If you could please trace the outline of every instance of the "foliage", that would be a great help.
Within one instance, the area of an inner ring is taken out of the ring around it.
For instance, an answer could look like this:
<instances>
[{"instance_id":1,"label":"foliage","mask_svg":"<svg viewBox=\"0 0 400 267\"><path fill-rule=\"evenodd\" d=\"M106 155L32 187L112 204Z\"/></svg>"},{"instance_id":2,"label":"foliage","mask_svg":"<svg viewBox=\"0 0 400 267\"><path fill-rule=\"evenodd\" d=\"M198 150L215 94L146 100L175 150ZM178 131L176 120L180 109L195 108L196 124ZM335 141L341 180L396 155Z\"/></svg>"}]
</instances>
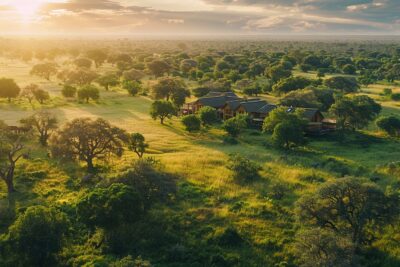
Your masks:
<instances>
[{"instance_id":1,"label":"foliage","mask_svg":"<svg viewBox=\"0 0 400 267\"><path fill-rule=\"evenodd\" d=\"M302 89L310 85L311 85L311 81L309 79L302 77L288 77L290 78L283 79L273 86L273 92L278 95L283 94L300 89Z\"/></svg>"},{"instance_id":2,"label":"foliage","mask_svg":"<svg viewBox=\"0 0 400 267\"><path fill-rule=\"evenodd\" d=\"M275 145L286 148L287 149L291 147L291 146L295 146L300 145L305 143L304 134L304 123L300 119L296 121L293 120L289 122L284 122L278 123L275 127L273 132L272 139Z\"/></svg>"},{"instance_id":3,"label":"foliage","mask_svg":"<svg viewBox=\"0 0 400 267\"><path fill-rule=\"evenodd\" d=\"M329 111L329 112L335 116L337 120L337 124L338 128L342 130L347 129L361 129L365 127L380 113L381 109L381 105L377 103L369 97L364 95L357 96L350 97L344 96L337 96L335 104L333 104Z\"/></svg>"},{"instance_id":4,"label":"foliage","mask_svg":"<svg viewBox=\"0 0 400 267\"><path fill-rule=\"evenodd\" d=\"M12 98L16 98L19 94L21 89L20 88L13 79L4 78L0 78L0 97L3 98L7 98L10 103L11 99Z\"/></svg>"},{"instance_id":5,"label":"foliage","mask_svg":"<svg viewBox=\"0 0 400 267\"><path fill-rule=\"evenodd\" d=\"M155 120L160 119L161 124L165 124L164 123L165 118L170 118L174 115L176 114L176 109L172 103L168 101L160 100L156 100L158 101L153 102L150 112L151 117Z\"/></svg>"},{"instance_id":6,"label":"foliage","mask_svg":"<svg viewBox=\"0 0 400 267\"><path fill-rule=\"evenodd\" d=\"M119 84L119 80L117 75L113 73L107 73L97 78L97 82L100 86L104 87L108 92L110 86L115 86Z\"/></svg>"},{"instance_id":7,"label":"foliage","mask_svg":"<svg viewBox=\"0 0 400 267\"><path fill-rule=\"evenodd\" d=\"M15 265L13 266L53 266L56 262L56 254L61 250L64 239L68 229L68 221L65 215L61 212L52 208L47 208L43 206L32 206L27 208L25 212L19 216L12 226L10 226L6 241L12 261Z\"/></svg>"},{"instance_id":8,"label":"foliage","mask_svg":"<svg viewBox=\"0 0 400 267\"><path fill-rule=\"evenodd\" d=\"M34 66L33 67L30 73L31 75L35 75L45 79L49 81L52 75L58 74L57 73L57 71L58 67L56 63L49 62L47 63L41 63Z\"/></svg>"},{"instance_id":9,"label":"foliage","mask_svg":"<svg viewBox=\"0 0 400 267\"><path fill-rule=\"evenodd\" d=\"M34 92L39 89L39 86L35 84L31 84L24 87L24 89L22 91L20 96L25 98L29 101L30 105L35 97Z\"/></svg>"},{"instance_id":10,"label":"foliage","mask_svg":"<svg viewBox=\"0 0 400 267\"><path fill-rule=\"evenodd\" d=\"M206 107L202 107L198 112L199 119L200 119L203 125L210 125L217 122L218 120L218 116L217 112L214 108L205 106Z\"/></svg>"},{"instance_id":11,"label":"foliage","mask_svg":"<svg viewBox=\"0 0 400 267\"><path fill-rule=\"evenodd\" d=\"M49 132L56 129L57 129L57 121L56 117L49 112L50 111L43 110L39 112L38 112L27 118L21 120L21 124L26 126L28 128L32 128L39 133L39 141L41 145L46 146L51 133Z\"/></svg>"},{"instance_id":12,"label":"foliage","mask_svg":"<svg viewBox=\"0 0 400 267\"><path fill-rule=\"evenodd\" d=\"M125 80L124 82L123 80L122 86L125 90L126 89L131 96L135 96L142 90L142 86L140 82L136 81L131 81Z\"/></svg>"},{"instance_id":13,"label":"foliage","mask_svg":"<svg viewBox=\"0 0 400 267\"><path fill-rule=\"evenodd\" d=\"M70 85L64 85L61 93L62 93L63 96L67 98L68 97L75 97L76 93L77 93L77 89L74 87Z\"/></svg>"},{"instance_id":14,"label":"foliage","mask_svg":"<svg viewBox=\"0 0 400 267\"><path fill-rule=\"evenodd\" d=\"M50 99L50 96L48 92L42 89L39 88L35 90L34 89L33 94L34 96L37 101L41 104L43 104L45 101Z\"/></svg>"},{"instance_id":15,"label":"foliage","mask_svg":"<svg viewBox=\"0 0 400 267\"><path fill-rule=\"evenodd\" d=\"M391 136L397 137L400 136L400 119L394 116L383 116L385 117L381 117L376 120L376 124L380 129L384 131Z\"/></svg>"},{"instance_id":16,"label":"foliage","mask_svg":"<svg viewBox=\"0 0 400 267\"><path fill-rule=\"evenodd\" d=\"M201 121L197 116L192 114L193 115L187 115L183 117L182 118L181 120L183 125L185 126L186 130L190 132L199 131L201 127Z\"/></svg>"},{"instance_id":17,"label":"foliage","mask_svg":"<svg viewBox=\"0 0 400 267\"><path fill-rule=\"evenodd\" d=\"M244 129L248 127L248 121L247 123L248 118L247 115L243 115L245 114L241 115L238 115L225 121L224 122L222 126L222 127L226 132L228 135L234 138L236 138Z\"/></svg>"},{"instance_id":18,"label":"foliage","mask_svg":"<svg viewBox=\"0 0 400 267\"><path fill-rule=\"evenodd\" d=\"M87 194L82 196L77 202L76 206L78 218L87 225L92 228L99 227L109 230L124 224L137 222L141 217L143 213L143 205L140 196L136 190L129 186L118 183L115 183L106 188L96 188Z\"/></svg>"},{"instance_id":19,"label":"foliage","mask_svg":"<svg viewBox=\"0 0 400 267\"><path fill-rule=\"evenodd\" d=\"M348 236L356 246L370 242L379 229L389 222L399 214L397 206L398 196L386 196L378 186L358 178L349 177L326 183L319 187L315 194L302 196L297 203L296 213L300 222L307 225L311 225L332 230L339 235Z\"/></svg>"},{"instance_id":20,"label":"foliage","mask_svg":"<svg viewBox=\"0 0 400 267\"><path fill-rule=\"evenodd\" d=\"M261 168L258 164L246 158L241 156L238 154L232 154L234 155L230 155L228 162L227 168L232 171L233 175L233 178L240 181L248 182L254 180L259 177L259 172Z\"/></svg>"},{"instance_id":21,"label":"foliage","mask_svg":"<svg viewBox=\"0 0 400 267\"><path fill-rule=\"evenodd\" d=\"M158 79L156 84L152 88L152 92L155 99L164 99L168 101L170 100L178 107L183 105L185 101L186 97L190 96L190 91L186 89L186 87L182 79L169 77L164 77Z\"/></svg>"},{"instance_id":22,"label":"foliage","mask_svg":"<svg viewBox=\"0 0 400 267\"><path fill-rule=\"evenodd\" d=\"M145 142L145 138L142 134L138 133L134 133L129 136L128 145L129 149L136 153L140 159L142 157L149 145Z\"/></svg>"},{"instance_id":23,"label":"foliage","mask_svg":"<svg viewBox=\"0 0 400 267\"><path fill-rule=\"evenodd\" d=\"M121 129L113 126L103 119L92 120L88 118L82 118L80 119L76 119L68 123L54 135L51 137L51 148L53 156L71 160L75 159L85 161L89 172L94 170L93 159L99 159L106 160L109 155L113 154L119 156L121 156L123 152L123 146L127 139L126 133Z\"/></svg>"},{"instance_id":24,"label":"foliage","mask_svg":"<svg viewBox=\"0 0 400 267\"><path fill-rule=\"evenodd\" d=\"M86 103L89 103L90 98L91 99L95 101L99 99L100 95L99 90L96 86L88 85L86 85L84 86L78 90L77 94L79 99L82 100L86 101Z\"/></svg>"},{"instance_id":25,"label":"foliage","mask_svg":"<svg viewBox=\"0 0 400 267\"><path fill-rule=\"evenodd\" d=\"M327 78L324 82L325 86L332 89L338 90L344 93L350 93L357 92L359 88L359 86L357 80L353 77L334 76L336 77Z\"/></svg>"}]
</instances>

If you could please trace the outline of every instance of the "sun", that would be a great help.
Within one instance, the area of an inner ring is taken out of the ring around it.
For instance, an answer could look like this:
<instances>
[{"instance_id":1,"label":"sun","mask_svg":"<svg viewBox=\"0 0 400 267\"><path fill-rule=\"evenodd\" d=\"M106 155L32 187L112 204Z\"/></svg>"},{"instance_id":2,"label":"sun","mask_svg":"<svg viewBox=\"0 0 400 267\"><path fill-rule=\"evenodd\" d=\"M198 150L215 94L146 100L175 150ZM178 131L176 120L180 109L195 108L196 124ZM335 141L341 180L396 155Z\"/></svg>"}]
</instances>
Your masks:
<instances>
[{"instance_id":1,"label":"sun","mask_svg":"<svg viewBox=\"0 0 400 267\"><path fill-rule=\"evenodd\" d=\"M6 0L6 4L16 11L23 21L29 21L34 20L36 16L38 11L43 4L49 3L60 2L64 2L61 0Z\"/></svg>"}]
</instances>

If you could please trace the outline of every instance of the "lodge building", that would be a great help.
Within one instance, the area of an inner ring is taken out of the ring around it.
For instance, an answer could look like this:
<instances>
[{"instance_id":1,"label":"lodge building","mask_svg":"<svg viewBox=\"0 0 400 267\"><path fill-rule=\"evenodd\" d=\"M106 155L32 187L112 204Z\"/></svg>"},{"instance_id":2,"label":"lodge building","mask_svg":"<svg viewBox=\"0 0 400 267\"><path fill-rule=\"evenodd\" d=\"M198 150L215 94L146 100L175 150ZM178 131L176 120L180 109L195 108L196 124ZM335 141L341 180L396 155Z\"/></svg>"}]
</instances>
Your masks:
<instances>
[{"instance_id":1,"label":"lodge building","mask_svg":"<svg viewBox=\"0 0 400 267\"><path fill-rule=\"evenodd\" d=\"M259 128L261 128L264 120L270 112L278 107L277 105L270 104L263 100L257 98L253 99L240 98L234 92L210 92L209 94L196 100L196 101L184 104L181 110L181 114L184 115L194 114L203 107L208 106L216 109L219 119L226 120L232 118L239 114L248 114L250 117L252 122L252 126ZM334 120L325 119L322 113L318 109L306 108L303 114L304 118L308 121L306 132L310 134L318 134L334 130L336 123ZM294 112L297 108L290 107L286 112Z\"/></svg>"}]
</instances>

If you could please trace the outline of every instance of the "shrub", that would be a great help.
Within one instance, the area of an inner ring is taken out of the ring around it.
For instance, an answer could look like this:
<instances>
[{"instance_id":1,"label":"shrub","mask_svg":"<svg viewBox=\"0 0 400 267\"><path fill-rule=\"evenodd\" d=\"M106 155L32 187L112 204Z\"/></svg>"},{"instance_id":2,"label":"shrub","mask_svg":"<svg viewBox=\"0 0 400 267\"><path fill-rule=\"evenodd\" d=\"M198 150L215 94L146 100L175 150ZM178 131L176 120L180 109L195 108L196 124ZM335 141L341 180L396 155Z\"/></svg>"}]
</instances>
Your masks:
<instances>
[{"instance_id":1,"label":"shrub","mask_svg":"<svg viewBox=\"0 0 400 267\"><path fill-rule=\"evenodd\" d=\"M391 95L391 99L395 101L400 101L400 93L395 93Z\"/></svg>"},{"instance_id":2,"label":"shrub","mask_svg":"<svg viewBox=\"0 0 400 267\"><path fill-rule=\"evenodd\" d=\"M247 122L248 116L246 115L236 115L238 116L229 119L225 121L222 127L226 131L228 135L234 138L238 136L243 129L247 128L248 124Z\"/></svg>"},{"instance_id":3,"label":"shrub","mask_svg":"<svg viewBox=\"0 0 400 267\"><path fill-rule=\"evenodd\" d=\"M237 154L233 154L232 156L231 154L228 163L227 168L233 172L233 175L234 179L245 181L250 181L255 179L259 177L259 172L261 168L258 164L248 159Z\"/></svg>"},{"instance_id":4,"label":"shrub","mask_svg":"<svg viewBox=\"0 0 400 267\"><path fill-rule=\"evenodd\" d=\"M217 122L218 121L218 117L217 112L214 108L206 106L204 107L202 107L198 112L199 117L203 125L210 125Z\"/></svg>"},{"instance_id":5,"label":"shrub","mask_svg":"<svg viewBox=\"0 0 400 267\"><path fill-rule=\"evenodd\" d=\"M99 98L99 89L96 87L91 85L87 85L78 90L78 98L81 100L85 100L87 104L91 98L93 100L98 100Z\"/></svg>"},{"instance_id":6,"label":"shrub","mask_svg":"<svg viewBox=\"0 0 400 267\"><path fill-rule=\"evenodd\" d=\"M181 120L187 131L192 132L200 130L201 126L201 122L199 118L195 115L189 115L182 117L182 120Z\"/></svg>"},{"instance_id":7,"label":"shrub","mask_svg":"<svg viewBox=\"0 0 400 267\"><path fill-rule=\"evenodd\" d=\"M376 123L377 127L384 131L391 136L399 136L400 134L400 119L396 117L392 116L389 116L385 117L381 117L376 120Z\"/></svg>"},{"instance_id":8,"label":"shrub","mask_svg":"<svg viewBox=\"0 0 400 267\"><path fill-rule=\"evenodd\" d=\"M62 95L65 97L75 97L77 90L75 87L68 85L64 85L62 91Z\"/></svg>"}]
</instances>

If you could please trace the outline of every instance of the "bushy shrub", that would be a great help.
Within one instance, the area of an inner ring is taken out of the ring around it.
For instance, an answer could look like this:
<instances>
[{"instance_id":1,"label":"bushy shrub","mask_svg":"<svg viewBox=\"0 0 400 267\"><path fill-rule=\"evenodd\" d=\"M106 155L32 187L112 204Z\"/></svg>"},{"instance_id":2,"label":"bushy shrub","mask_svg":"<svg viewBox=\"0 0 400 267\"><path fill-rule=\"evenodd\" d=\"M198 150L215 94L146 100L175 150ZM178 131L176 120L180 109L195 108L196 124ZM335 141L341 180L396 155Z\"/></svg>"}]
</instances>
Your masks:
<instances>
[{"instance_id":1,"label":"bushy shrub","mask_svg":"<svg viewBox=\"0 0 400 267\"><path fill-rule=\"evenodd\" d=\"M200 130L201 126L201 120L195 115L189 115L182 117L182 120L181 120L187 131L191 132L198 131Z\"/></svg>"},{"instance_id":2,"label":"bushy shrub","mask_svg":"<svg viewBox=\"0 0 400 267\"><path fill-rule=\"evenodd\" d=\"M75 87L68 85L64 85L62 91L62 95L67 98L68 97L75 97L77 90Z\"/></svg>"},{"instance_id":3,"label":"bushy shrub","mask_svg":"<svg viewBox=\"0 0 400 267\"><path fill-rule=\"evenodd\" d=\"M207 107L203 107L198 111L198 115L203 125L210 125L217 122L218 121L218 117L217 112L214 108L206 106Z\"/></svg>"},{"instance_id":4,"label":"bushy shrub","mask_svg":"<svg viewBox=\"0 0 400 267\"><path fill-rule=\"evenodd\" d=\"M250 181L255 179L259 177L259 172L261 168L258 164L248 159L237 154L233 154L232 156L231 154L228 163L227 168L233 172L233 177L238 180L245 181Z\"/></svg>"}]
</instances>

